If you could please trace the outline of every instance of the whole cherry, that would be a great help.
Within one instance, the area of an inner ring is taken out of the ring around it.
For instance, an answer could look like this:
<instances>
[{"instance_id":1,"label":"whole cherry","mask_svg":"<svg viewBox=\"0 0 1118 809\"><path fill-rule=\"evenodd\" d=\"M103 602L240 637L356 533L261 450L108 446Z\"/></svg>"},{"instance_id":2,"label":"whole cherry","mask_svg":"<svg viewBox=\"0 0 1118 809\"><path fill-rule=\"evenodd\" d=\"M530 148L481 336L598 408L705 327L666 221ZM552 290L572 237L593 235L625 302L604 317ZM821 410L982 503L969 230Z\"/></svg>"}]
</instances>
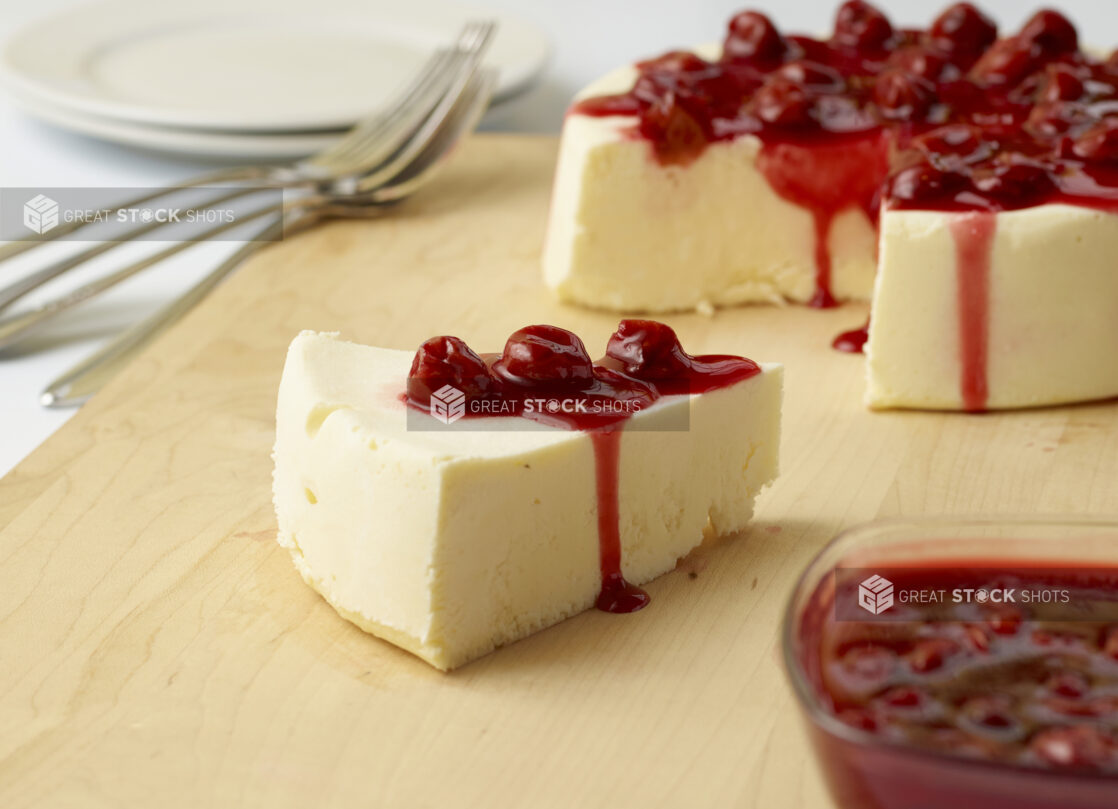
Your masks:
<instances>
[{"instance_id":1,"label":"whole cherry","mask_svg":"<svg viewBox=\"0 0 1118 809\"><path fill-rule=\"evenodd\" d=\"M939 79L947 65L947 61L943 55L929 48L918 45L911 45L899 49L893 52L888 60L888 64L911 74L934 81Z\"/></svg>"},{"instance_id":2,"label":"whole cherry","mask_svg":"<svg viewBox=\"0 0 1118 809\"><path fill-rule=\"evenodd\" d=\"M769 80L757 91L752 101L752 109L755 115L763 121L770 124L787 127L807 125L812 122L811 112L814 106L813 100L803 86L786 78L775 77Z\"/></svg>"},{"instance_id":3,"label":"whole cherry","mask_svg":"<svg viewBox=\"0 0 1118 809\"><path fill-rule=\"evenodd\" d=\"M915 138L913 145L935 162L963 165L989 157L997 145L987 138L982 138L976 128L963 124L955 124L938 128Z\"/></svg>"},{"instance_id":4,"label":"whole cherry","mask_svg":"<svg viewBox=\"0 0 1118 809\"><path fill-rule=\"evenodd\" d=\"M1040 92L1040 100L1049 102L1078 100L1084 93L1084 83L1068 65L1050 64L1046 68Z\"/></svg>"},{"instance_id":5,"label":"whole cherry","mask_svg":"<svg viewBox=\"0 0 1118 809\"><path fill-rule=\"evenodd\" d=\"M935 46L951 55L954 62L969 65L997 39L997 29L995 23L970 3L962 2L950 6L936 18L929 31L930 37Z\"/></svg>"},{"instance_id":6,"label":"whole cherry","mask_svg":"<svg viewBox=\"0 0 1118 809\"><path fill-rule=\"evenodd\" d=\"M660 161L665 164L686 164L701 153L707 142L706 134L698 119L685 108L674 92L669 92L647 108L641 116L640 131L652 144Z\"/></svg>"},{"instance_id":7,"label":"whole cherry","mask_svg":"<svg viewBox=\"0 0 1118 809\"><path fill-rule=\"evenodd\" d=\"M744 11L731 19L723 46L723 58L729 61L741 61L759 65L770 65L779 62L787 50L787 44L771 20L765 15L755 11Z\"/></svg>"},{"instance_id":8,"label":"whole cherry","mask_svg":"<svg viewBox=\"0 0 1118 809\"><path fill-rule=\"evenodd\" d=\"M1076 138L1072 146L1072 151L1075 156L1083 159L1092 161L1109 162L1118 161L1118 118L1107 118L1092 126Z\"/></svg>"},{"instance_id":9,"label":"whole cherry","mask_svg":"<svg viewBox=\"0 0 1118 809\"><path fill-rule=\"evenodd\" d=\"M1031 43L1019 38L1011 38L998 41L981 56L971 69L970 75L980 82L991 85L1015 85L1031 72L1036 65L1036 52Z\"/></svg>"},{"instance_id":10,"label":"whole cherry","mask_svg":"<svg viewBox=\"0 0 1118 809\"><path fill-rule=\"evenodd\" d=\"M965 176L957 172L938 169L928 164L922 164L904 169L893 176L888 185L887 197L901 201L924 203L949 200L966 187L968 181Z\"/></svg>"},{"instance_id":11,"label":"whole cherry","mask_svg":"<svg viewBox=\"0 0 1118 809\"><path fill-rule=\"evenodd\" d=\"M835 42L842 46L864 51L876 52L882 50L893 35L893 27L885 15L879 10L863 0L848 0L839 7L836 18L834 36Z\"/></svg>"},{"instance_id":12,"label":"whole cherry","mask_svg":"<svg viewBox=\"0 0 1118 809\"><path fill-rule=\"evenodd\" d=\"M975 186L985 195L997 201L1005 203L1016 203L1040 198L1054 189L1054 183L1048 170L1041 166L1028 163L1012 163L995 167L990 173L975 177Z\"/></svg>"},{"instance_id":13,"label":"whole cherry","mask_svg":"<svg viewBox=\"0 0 1118 809\"><path fill-rule=\"evenodd\" d=\"M809 90L818 91L839 91L845 86L845 80L840 72L824 64L809 60L797 60L783 65L775 72L776 76L788 80Z\"/></svg>"},{"instance_id":14,"label":"whole cherry","mask_svg":"<svg viewBox=\"0 0 1118 809\"><path fill-rule=\"evenodd\" d=\"M1019 35L1022 40L1035 44L1046 54L1064 54L1078 49L1078 36L1074 25L1064 16L1058 12L1050 9L1042 9L1034 14L1024 25Z\"/></svg>"},{"instance_id":15,"label":"whole cherry","mask_svg":"<svg viewBox=\"0 0 1118 809\"><path fill-rule=\"evenodd\" d=\"M627 373L638 378L653 381L661 379L681 378L690 371L692 358L684 351L674 330L665 324L650 320L628 319L620 322L617 330L608 341L606 355L619 362Z\"/></svg>"},{"instance_id":16,"label":"whole cherry","mask_svg":"<svg viewBox=\"0 0 1118 809\"><path fill-rule=\"evenodd\" d=\"M578 389L588 387L593 381L593 364L581 339L572 332L551 325L534 325L517 330L508 338L502 356L492 365L492 372L499 379L518 386L532 386L539 385Z\"/></svg>"},{"instance_id":17,"label":"whole cherry","mask_svg":"<svg viewBox=\"0 0 1118 809\"><path fill-rule=\"evenodd\" d=\"M884 71L877 79L874 86L874 100L888 117L910 119L919 115L929 108L935 96L935 86L930 81L897 68Z\"/></svg>"},{"instance_id":18,"label":"whole cherry","mask_svg":"<svg viewBox=\"0 0 1118 809\"><path fill-rule=\"evenodd\" d=\"M418 349L413 360L407 383L408 398L414 403L424 405L429 404L431 394L448 384L468 395L483 395L495 388L495 381L484 361L462 339L451 336L440 336L427 339Z\"/></svg>"}]
</instances>

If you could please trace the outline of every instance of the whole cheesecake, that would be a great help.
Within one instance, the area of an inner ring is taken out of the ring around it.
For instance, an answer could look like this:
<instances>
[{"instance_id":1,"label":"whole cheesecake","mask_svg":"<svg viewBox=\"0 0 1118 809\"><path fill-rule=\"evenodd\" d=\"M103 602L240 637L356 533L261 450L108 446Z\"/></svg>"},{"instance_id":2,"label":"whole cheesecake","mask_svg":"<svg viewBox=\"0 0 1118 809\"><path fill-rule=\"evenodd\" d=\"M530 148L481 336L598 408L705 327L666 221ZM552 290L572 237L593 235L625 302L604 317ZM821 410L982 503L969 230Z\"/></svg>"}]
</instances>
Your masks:
<instances>
[{"instance_id":1,"label":"whole cheesecake","mask_svg":"<svg viewBox=\"0 0 1118 809\"><path fill-rule=\"evenodd\" d=\"M1081 49L1074 25L1054 10L1037 11L1015 35L1000 38L993 22L968 2L950 6L925 30L896 29L880 11L859 0L840 5L833 34L826 39L781 34L767 17L751 10L733 17L722 44L692 52L676 51L614 72L580 92L565 121L544 258L546 282L566 301L609 310L659 312L786 300L825 308L845 300L874 300L867 344L868 405L976 411L1118 397L1118 58L1098 58Z\"/></svg>"},{"instance_id":2,"label":"whole cheesecake","mask_svg":"<svg viewBox=\"0 0 1118 809\"><path fill-rule=\"evenodd\" d=\"M743 529L752 515L754 496L777 475L782 368L732 356L686 354L669 328L649 321L623 321L602 359L593 363L578 336L552 326L531 326L512 334L502 354L478 355L456 337L432 337L415 353L355 345L330 334L304 332L291 343L279 390L274 485L280 544L289 550L301 576L345 617L363 629L412 652L439 669L451 669L595 605L614 614L637 611L649 602L639 585L668 571L704 538L704 530L726 535Z\"/></svg>"}]
</instances>

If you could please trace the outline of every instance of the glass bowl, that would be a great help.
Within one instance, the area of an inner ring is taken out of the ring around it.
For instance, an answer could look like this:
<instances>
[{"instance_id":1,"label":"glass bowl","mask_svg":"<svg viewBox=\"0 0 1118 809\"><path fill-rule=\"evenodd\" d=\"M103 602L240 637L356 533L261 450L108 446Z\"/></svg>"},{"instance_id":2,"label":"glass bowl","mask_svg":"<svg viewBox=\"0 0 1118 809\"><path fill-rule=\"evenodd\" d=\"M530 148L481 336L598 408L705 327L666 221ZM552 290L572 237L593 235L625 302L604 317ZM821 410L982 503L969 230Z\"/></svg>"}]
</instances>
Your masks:
<instances>
[{"instance_id":1,"label":"glass bowl","mask_svg":"<svg viewBox=\"0 0 1118 809\"><path fill-rule=\"evenodd\" d=\"M949 559L957 571L997 561L1042 569L1048 565L1108 570L1107 596L1118 579L1118 520L980 517L976 518L891 520L875 522L845 531L824 547L803 573L785 610L782 641L784 664L807 725L810 739L833 798L840 809L1116 809L1118 805L1118 776L1105 773L1047 769L985 758L974 758L913 745L840 720L826 703L821 657L823 622L850 619L836 611L836 592L847 593L846 568L857 575L867 569L926 565Z\"/></svg>"}]
</instances>

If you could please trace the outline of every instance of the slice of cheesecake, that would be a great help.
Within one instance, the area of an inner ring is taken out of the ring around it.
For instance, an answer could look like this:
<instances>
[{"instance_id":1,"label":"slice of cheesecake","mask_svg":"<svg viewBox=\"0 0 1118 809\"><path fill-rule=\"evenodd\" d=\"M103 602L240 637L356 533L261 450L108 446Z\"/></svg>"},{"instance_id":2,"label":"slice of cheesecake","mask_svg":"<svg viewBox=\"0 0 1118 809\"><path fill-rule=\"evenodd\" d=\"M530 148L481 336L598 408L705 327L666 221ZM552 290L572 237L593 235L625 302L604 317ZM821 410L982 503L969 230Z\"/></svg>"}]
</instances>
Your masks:
<instances>
[{"instance_id":1,"label":"slice of cheesecake","mask_svg":"<svg viewBox=\"0 0 1118 809\"><path fill-rule=\"evenodd\" d=\"M480 358L454 337L429 340L417 354L345 343L335 335L304 332L290 346L279 392L274 487L280 543L290 551L298 571L343 617L445 671L595 605L612 612L633 612L648 601L638 586L667 571L700 541L708 524L721 535L742 530L750 519L756 494L777 474L782 369L731 357L688 357L665 326L628 320L611 341L609 357L591 365L579 338L553 327L531 327L511 337L504 354Z\"/></svg>"}]
</instances>

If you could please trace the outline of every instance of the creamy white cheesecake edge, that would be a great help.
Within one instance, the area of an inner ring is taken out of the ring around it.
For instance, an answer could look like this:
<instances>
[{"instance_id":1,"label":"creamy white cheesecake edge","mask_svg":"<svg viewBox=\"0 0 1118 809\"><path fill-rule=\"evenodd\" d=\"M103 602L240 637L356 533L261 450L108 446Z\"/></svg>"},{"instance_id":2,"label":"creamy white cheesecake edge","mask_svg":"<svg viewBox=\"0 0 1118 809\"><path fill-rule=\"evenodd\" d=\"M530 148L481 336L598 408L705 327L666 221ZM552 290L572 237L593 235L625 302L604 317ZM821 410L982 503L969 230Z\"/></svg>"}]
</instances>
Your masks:
<instances>
[{"instance_id":1,"label":"creamy white cheesecake edge","mask_svg":"<svg viewBox=\"0 0 1118 809\"><path fill-rule=\"evenodd\" d=\"M1053 204L996 214L990 259L986 377L989 393L987 409L1023 408L1118 397L1118 216L1084 207ZM958 271L952 221L963 214L926 211L886 211L882 217L880 259L872 306L872 319L867 347L867 404L874 408L914 408L955 410L963 408Z\"/></svg>"}]
</instances>

